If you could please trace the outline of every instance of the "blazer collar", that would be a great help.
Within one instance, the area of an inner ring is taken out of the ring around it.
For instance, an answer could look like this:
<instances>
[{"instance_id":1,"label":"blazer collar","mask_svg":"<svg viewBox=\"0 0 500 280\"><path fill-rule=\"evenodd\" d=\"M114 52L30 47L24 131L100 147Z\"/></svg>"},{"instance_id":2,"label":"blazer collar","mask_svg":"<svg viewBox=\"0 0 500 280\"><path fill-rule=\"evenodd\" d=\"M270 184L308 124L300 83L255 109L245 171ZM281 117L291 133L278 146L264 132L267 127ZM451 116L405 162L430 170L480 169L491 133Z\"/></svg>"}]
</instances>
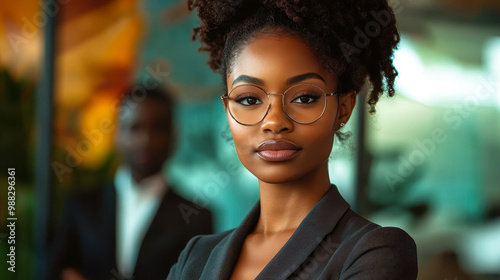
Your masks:
<instances>
[{"instance_id":1,"label":"blazer collar","mask_svg":"<svg viewBox=\"0 0 500 280\"><path fill-rule=\"evenodd\" d=\"M285 279L293 273L307 258L321 242L327 234L331 233L338 222L345 213L350 207L348 203L342 198L338 191L336 186L332 185L330 189L303 220L297 229L281 249L259 274L256 279ZM246 237L254 228L259 218L260 212L260 202L259 200L243 221L242 224L229 234L214 247L202 273L201 279L229 279L240 253Z\"/></svg>"}]
</instances>

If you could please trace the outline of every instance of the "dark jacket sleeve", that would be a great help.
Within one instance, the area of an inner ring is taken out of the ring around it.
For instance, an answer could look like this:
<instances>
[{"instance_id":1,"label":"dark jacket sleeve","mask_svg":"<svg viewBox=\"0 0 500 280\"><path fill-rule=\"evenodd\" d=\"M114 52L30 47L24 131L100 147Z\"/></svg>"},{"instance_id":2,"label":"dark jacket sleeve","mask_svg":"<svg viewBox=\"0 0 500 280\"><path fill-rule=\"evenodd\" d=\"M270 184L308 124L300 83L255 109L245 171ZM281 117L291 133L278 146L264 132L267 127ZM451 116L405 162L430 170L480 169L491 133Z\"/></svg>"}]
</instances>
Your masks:
<instances>
[{"instance_id":1,"label":"dark jacket sleeve","mask_svg":"<svg viewBox=\"0 0 500 280\"><path fill-rule=\"evenodd\" d=\"M58 227L52 243L49 247L48 253L47 268L48 279L60 279L62 270L69 267L76 267L78 263L77 255L78 257L77 238L76 228L74 222L75 221L73 205L74 205L74 198L70 196L64 200L63 214L60 225Z\"/></svg>"},{"instance_id":2,"label":"dark jacket sleeve","mask_svg":"<svg viewBox=\"0 0 500 280\"><path fill-rule=\"evenodd\" d=\"M167 280L170 280L183 279L183 271L186 264L186 262L196 242L203 236L199 235L190 239L186 246L183 250L179 256L177 263L173 265L167 277Z\"/></svg>"},{"instance_id":3,"label":"dark jacket sleeve","mask_svg":"<svg viewBox=\"0 0 500 280\"><path fill-rule=\"evenodd\" d=\"M365 280L369 279L376 280L413 280L417 278L417 270L416 245L412 238L404 231L398 228L388 227L381 227L373 230L364 235L358 242L349 255L345 263L340 279L347 280Z\"/></svg>"}]
</instances>

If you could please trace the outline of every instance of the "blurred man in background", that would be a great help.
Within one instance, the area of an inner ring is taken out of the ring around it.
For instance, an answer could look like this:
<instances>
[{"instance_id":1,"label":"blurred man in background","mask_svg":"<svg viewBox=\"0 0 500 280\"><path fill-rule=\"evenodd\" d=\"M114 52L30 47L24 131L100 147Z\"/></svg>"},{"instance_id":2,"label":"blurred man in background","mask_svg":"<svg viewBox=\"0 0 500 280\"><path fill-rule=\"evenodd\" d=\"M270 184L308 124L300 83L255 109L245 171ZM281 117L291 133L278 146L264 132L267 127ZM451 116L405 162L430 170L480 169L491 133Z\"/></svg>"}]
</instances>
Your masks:
<instances>
[{"instance_id":1,"label":"blurred man in background","mask_svg":"<svg viewBox=\"0 0 500 280\"><path fill-rule=\"evenodd\" d=\"M116 136L116 148L123 158L123 165L118 168L113 183L88 193L70 196L66 201L60 230L56 234L49 263L49 279L73 280L78 279L137 279L165 279L170 269L191 237L212 232L212 217L209 211L177 195L169 185L162 171L164 162L171 156L175 140L173 122L173 104L171 99L159 89L139 91L136 86L123 98L118 115L119 130Z\"/></svg>"}]
</instances>

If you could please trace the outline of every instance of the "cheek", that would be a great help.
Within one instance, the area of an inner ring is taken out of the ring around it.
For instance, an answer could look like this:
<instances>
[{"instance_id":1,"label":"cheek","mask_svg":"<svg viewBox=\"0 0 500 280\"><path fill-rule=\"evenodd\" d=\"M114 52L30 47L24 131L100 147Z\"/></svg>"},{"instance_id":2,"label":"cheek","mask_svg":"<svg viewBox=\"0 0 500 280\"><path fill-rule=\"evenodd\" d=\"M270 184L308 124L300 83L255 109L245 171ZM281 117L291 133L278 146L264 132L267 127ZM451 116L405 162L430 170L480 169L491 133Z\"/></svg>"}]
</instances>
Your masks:
<instances>
[{"instance_id":1,"label":"cheek","mask_svg":"<svg viewBox=\"0 0 500 280\"><path fill-rule=\"evenodd\" d=\"M331 151L333 145L334 135L334 131L324 126L312 126L304 129L303 135L307 135L307 141L305 142L315 156L324 155L328 157Z\"/></svg>"},{"instance_id":2,"label":"cheek","mask_svg":"<svg viewBox=\"0 0 500 280\"><path fill-rule=\"evenodd\" d=\"M170 137L169 139L168 135L162 135L152 138L154 139L151 143L150 145L152 150L155 150L159 152L160 153L165 153L169 148L170 143L171 145Z\"/></svg>"},{"instance_id":3,"label":"cheek","mask_svg":"<svg viewBox=\"0 0 500 280\"><path fill-rule=\"evenodd\" d=\"M234 143L236 150L239 151L244 145L245 133L245 129L246 127L239 124L235 121L231 118L233 117L228 116L228 122L231 133Z\"/></svg>"},{"instance_id":4,"label":"cheek","mask_svg":"<svg viewBox=\"0 0 500 280\"><path fill-rule=\"evenodd\" d=\"M254 126L245 126L238 123L232 119L232 117L228 115L228 122L234 143L236 151L242 163L248 158L247 154L253 152L254 148L252 144L252 135L256 135Z\"/></svg>"},{"instance_id":5,"label":"cheek","mask_svg":"<svg viewBox=\"0 0 500 280\"><path fill-rule=\"evenodd\" d=\"M322 117L318 122L323 128L323 133L324 133L330 137L331 137L331 139L332 143L336 132L335 127L337 126L337 122L336 118L338 117L338 110L337 101L336 99L332 101L331 101L327 104L327 108L324 115Z\"/></svg>"},{"instance_id":6,"label":"cheek","mask_svg":"<svg viewBox=\"0 0 500 280\"><path fill-rule=\"evenodd\" d=\"M335 133L334 127L335 125L335 112L327 111L323 117L315 123L310 125L302 126L301 135L307 135L307 145L316 152L313 153L317 155L319 154L329 156L333 145Z\"/></svg>"}]
</instances>

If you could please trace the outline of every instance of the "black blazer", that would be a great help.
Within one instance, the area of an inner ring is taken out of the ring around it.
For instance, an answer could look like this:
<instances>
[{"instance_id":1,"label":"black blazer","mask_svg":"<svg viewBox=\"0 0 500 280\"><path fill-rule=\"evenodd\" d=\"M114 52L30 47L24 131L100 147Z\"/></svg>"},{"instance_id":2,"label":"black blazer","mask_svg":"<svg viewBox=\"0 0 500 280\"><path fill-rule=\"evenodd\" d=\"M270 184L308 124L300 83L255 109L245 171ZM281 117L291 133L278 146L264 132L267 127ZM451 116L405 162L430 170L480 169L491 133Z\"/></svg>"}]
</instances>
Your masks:
<instances>
[{"instance_id":1,"label":"black blazer","mask_svg":"<svg viewBox=\"0 0 500 280\"><path fill-rule=\"evenodd\" d=\"M65 207L60 230L56 233L48 263L48 269L49 279L60 279L61 269L68 267L75 268L86 277L91 280L126 279L118 274L116 260L116 193L114 185L89 193L74 195L67 198L65 202ZM135 280L145 279L150 280L166 278L171 267L176 261L180 253L190 239L195 235L212 233L212 217L210 212L200 206L195 207L193 203L178 196L170 187L162 200L155 216L145 235L140 248L134 273ZM189 219L187 223L180 210L188 211Z\"/></svg>"},{"instance_id":2,"label":"black blazer","mask_svg":"<svg viewBox=\"0 0 500 280\"><path fill-rule=\"evenodd\" d=\"M340 195L336 187L332 186L325 196L320 200L302 222L289 240L255 279L357 279L361 280L374 279L380 280L385 279L401 280L406 279L417 279L417 266L416 247L412 238L401 229L389 227L381 227L361 217L351 210L349 205ZM176 265L173 266L167 280L183 279L194 280L229 279L238 258L245 238L254 228L258 220L260 212L260 203L257 203L238 228L217 234L196 237L190 240L187 246L182 252Z\"/></svg>"}]
</instances>

